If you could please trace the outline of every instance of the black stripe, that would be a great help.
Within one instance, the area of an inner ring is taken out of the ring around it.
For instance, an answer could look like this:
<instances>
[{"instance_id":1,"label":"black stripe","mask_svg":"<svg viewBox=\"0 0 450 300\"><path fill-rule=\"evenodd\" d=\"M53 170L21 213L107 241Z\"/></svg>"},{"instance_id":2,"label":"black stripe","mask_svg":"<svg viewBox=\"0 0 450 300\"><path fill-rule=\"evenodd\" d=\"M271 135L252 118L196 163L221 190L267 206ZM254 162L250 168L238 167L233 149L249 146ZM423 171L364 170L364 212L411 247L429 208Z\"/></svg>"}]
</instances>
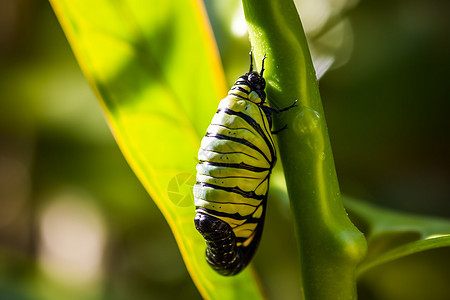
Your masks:
<instances>
[{"instance_id":1,"label":"black stripe","mask_svg":"<svg viewBox=\"0 0 450 300\"><path fill-rule=\"evenodd\" d=\"M258 208L250 215L249 216L245 222L241 224L236 226L236 228L238 228L244 225L249 224L255 224L257 225L255 229L256 232L260 226L262 218L263 220L265 216L264 206L263 209L263 211L261 217L257 218L253 217L253 215L256 211Z\"/></svg>"},{"instance_id":2,"label":"black stripe","mask_svg":"<svg viewBox=\"0 0 450 300\"><path fill-rule=\"evenodd\" d=\"M237 112L232 110L228 108L225 108L224 111L227 114L231 115L235 115L241 118L247 122L264 140L268 147L270 151L272 158L275 158L275 151L271 143L258 123L251 117L241 112ZM269 161L272 165L273 165L273 161ZM218 112L221 111L219 108Z\"/></svg>"},{"instance_id":3,"label":"black stripe","mask_svg":"<svg viewBox=\"0 0 450 300\"><path fill-rule=\"evenodd\" d=\"M205 135L205 137L210 137L219 139L223 140L227 140L239 143L255 150L259 152L267 161L270 164L273 162L267 158L263 151L256 146L245 139L234 137L229 136L217 133L213 133L207 132Z\"/></svg>"},{"instance_id":4,"label":"black stripe","mask_svg":"<svg viewBox=\"0 0 450 300\"><path fill-rule=\"evenodd\" d=\"M242 152L237 151L235 152L222 152L214 150L207 149L201 148L200 149L206 152L212 152L220 154L242 154L248 156L252 158L257 159L257 158L249 154Z\"/></svg>"},{"instance_id":5,"label":"black stripe","mask_svg":"<svg viewBox=\"0 0 450 300\"><path fill-rule=\"evenodd\" d=\"M268 176L262 180L258 185L255 190L259 188L259 186L267 180L268 182L270 177ZM269 181L267 184L269 185Z\"/></svg>"},{"instance_id":6,"label":"black stripe","mask_svg":"<svg viewBox=\"0 0 450 300\"><path fill-rule=\"evenodd\" d=\"M257 194L253 191L245 191L236 186L234 187L226 187L202 182L198 182L195 184L201 185L203 189L204 188L207 187L215 189L221 190L238 194L246 198L250 198L258 200L262 200L266 198L266 194L260 195Z\"/></svg>"},{"instance_id":7,"label":"black stripe","mask_svg":"<svg viewBox=\"0 0 450 300\"><path fill-rule=\"evenodd\" d=\"M239 86L234 85L231 89L232 90L238 90L247 94L248 95L251 91L252 90L248 91L243 88Z\"/></svg>"},{"instance_id":8,"label":"black stripe","mask_svg":"<svg viewBox=\"0 0 450 300\"><path fill-rule=\"evenodd\" d=\"M202 207L196 207L196 211L202 210L206 212L207 214L215 216L218 216L230 218L236 220L245 220L249 217L247 216L243 216L238 213L235 213L231 214L219 211L209 209Z\"/></svg>"},{"instance_id":9,"label":"black stripe","mask_svg":"<svg viewBox=\"0 0 450 300\"><path fill-rule=\"evenodd\" d=\"M234 86L239 85L245 85L250 87L252 89L250 90L254 90L255 89L251 86L249 84L246 80L242 79L238 79L235 83Z\"/></svg>"},{"instance_id":10,"label":"black stripe","mask_svg":"<svg viewBox=\"0 0 450 300\"><path fill-rule=\"evenodd\" d=\"M255 177L239 176L223 176L221 177L217 176L213 176L201 174L202 176L206 176L211 177L217 179L253 179L258 180L262 178ZM267 179L265 179L261 182L263 182ZM258 186L262 184L260 182L260 184Z\"/></svg>"},{"instance_id":11,"label":"black stripe","mask_svg":"<svg viewBox=\"0 0 450 300\"><path fill-rule=\"evenodd\" d=\"M201 198L197 198L210 203L214 203L219 205L220 206L222 204L226 204L237 205L237 206L242 205L251 206L249 207L257 208L261 205L260 204L254 205L247 203L228 202L218 201L214 201L208 200Z\"/></svg>"},{"instance_id":12,"label":"black stripe","mask_svg":"<svg viewBox=\"0 0 450 300\"><path fill-rule=\"evenodd\" d=\"M266 127L266 123L264 122L263 121L264 128L268 134L268 138L270 138L270 145L274 145L274 142L273 137L271 133L271 128L272 124L270 110L266 110L270 108L263 105L261 105L260 108L260 115L263 120L264 120L264 116L267 118L268 122L268 126L269 128ZM272 157L274 158L273 165L275 165L277 159L276 155Z\"/></svg>"},{"instance_id":13,"label":"black stripe","mask_svg":"<svg viewBox=\"0 0 450 300\"><path fill-rule=\"evenodd\" d=\"M230 92L228 94L239 98L242 99L247 100L249 101L248 97L243 97L242 95L236 94L231 92L231 89ZM219 109L217 112L218 112L221 110Z\"/></svg>"},{"instance_id":14,"label":"black stripe","mask_svg":"<svg viewBox=\"0 0 450 300\"><path fill-rule=\"evenodd\" d=\"M245 127L231 127L221 124L212 123L209 125L216 126L217 126L225 128L231 130L246 130L252 133L254 133L251 130Z\"/></svg>"},{"instance_id":15,"label":"black stripe","mask_svg":"<svg viewBox=\"0 0 450 300\"><path fill-rule=\"evenodd\" d=\"M218 167L225 167L232 168L243 169L255 172L261 172L270 171L270 168L263 168L250 165L246 164L242 162L238 164L232 163L224 163L205 161L200 161L199 164L205 164Z\"/></svg>"}]
</instances>

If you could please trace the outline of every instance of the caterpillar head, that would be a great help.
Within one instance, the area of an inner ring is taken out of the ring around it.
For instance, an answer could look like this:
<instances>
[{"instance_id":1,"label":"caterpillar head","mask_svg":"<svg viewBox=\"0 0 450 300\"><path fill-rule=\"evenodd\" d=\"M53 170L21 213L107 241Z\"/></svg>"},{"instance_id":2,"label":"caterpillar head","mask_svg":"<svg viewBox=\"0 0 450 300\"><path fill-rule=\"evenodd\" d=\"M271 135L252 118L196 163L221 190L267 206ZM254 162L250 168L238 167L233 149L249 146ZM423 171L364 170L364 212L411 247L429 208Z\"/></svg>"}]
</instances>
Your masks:
<instances>
[{"instance_id":1,"label":"caterpillar head","mask_svg":"<svg viewBox=\"0 0 450 300\"><path fill-rule=\"evenodd\" d=\"M266 83L264 78L259 74L255 72L249 72L243 76L246 80L254 89L255 90L260 90L264 91Z\"/></svg>"}]
</instances>

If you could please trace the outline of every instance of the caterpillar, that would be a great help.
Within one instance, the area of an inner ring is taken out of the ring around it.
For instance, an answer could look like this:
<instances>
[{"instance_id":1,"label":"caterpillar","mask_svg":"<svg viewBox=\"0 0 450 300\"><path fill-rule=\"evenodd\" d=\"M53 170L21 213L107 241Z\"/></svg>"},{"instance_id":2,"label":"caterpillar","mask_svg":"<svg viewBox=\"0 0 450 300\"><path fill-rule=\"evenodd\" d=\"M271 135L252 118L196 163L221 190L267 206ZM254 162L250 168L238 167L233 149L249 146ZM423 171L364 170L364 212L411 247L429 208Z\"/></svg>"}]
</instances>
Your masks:
<instances>
[{"instance_id":1,"label":"caterpillar","mask_svg":"<svg viewBox=\"0 0 450 300\"><path fill-rule=\"evenodd\" d=\"M273 135L286 128L271 132L272 114L282 112L296 106L296 102L289 107L279 110L270 107L266 101L264 71L264 56L261 69L259 73L253 71L253 59L250 51L250 71L239 77L225 98L221 101L202 141L198 154L197 175L193 191L196 209L195 226L207 243L206 258L209 265L220 274L228 276L237 274L245 268L251 260L259 244L263 229L270 175L277 159Z\"/></svg>"}]
</instances>

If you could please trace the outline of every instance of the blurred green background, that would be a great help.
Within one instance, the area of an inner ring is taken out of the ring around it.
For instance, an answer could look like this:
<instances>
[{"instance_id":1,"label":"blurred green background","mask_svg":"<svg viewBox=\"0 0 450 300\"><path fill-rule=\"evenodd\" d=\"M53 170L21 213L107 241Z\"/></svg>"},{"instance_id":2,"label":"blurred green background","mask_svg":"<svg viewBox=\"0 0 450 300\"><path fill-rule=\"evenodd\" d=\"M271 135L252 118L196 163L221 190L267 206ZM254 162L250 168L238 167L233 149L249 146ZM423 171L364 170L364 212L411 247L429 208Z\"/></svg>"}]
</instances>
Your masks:
<instances>
[{"instance_id":1,"label":"blurred green background","mask_svg":"<svg viewBox=\"0 0 450 300\"><path fill-rule=\"evenodd\" d=\"M48 2L35 0L0 1L0 299L200 299L199 294L188 275L167 224L130 169L118 149L108 128L100 107L82 74ZM324 1L302 1L302 19L316 55L327 65L330 49L335 66L341 66L327 72L319 82L342 193L404 211L450 218L450 153L449 112L450 26L448 1L401 0L387 1ZM440 249L406 258L376 269L363 278L360 285L360 299L449 299L449 249ZM299 277L294 234L287 202L272 189L265 231L254 264L271 299L300 299ZM249 43L246 33L239 30L240 11L236 1L205 1L208 10L229 84L247 70ZM331 15L329 23L316 25L324 2L340 3L349 18L341 24L344 14ZM325 32L323 28L335 28L335 23L345 29Z\"/></svg>"}]
</instances>

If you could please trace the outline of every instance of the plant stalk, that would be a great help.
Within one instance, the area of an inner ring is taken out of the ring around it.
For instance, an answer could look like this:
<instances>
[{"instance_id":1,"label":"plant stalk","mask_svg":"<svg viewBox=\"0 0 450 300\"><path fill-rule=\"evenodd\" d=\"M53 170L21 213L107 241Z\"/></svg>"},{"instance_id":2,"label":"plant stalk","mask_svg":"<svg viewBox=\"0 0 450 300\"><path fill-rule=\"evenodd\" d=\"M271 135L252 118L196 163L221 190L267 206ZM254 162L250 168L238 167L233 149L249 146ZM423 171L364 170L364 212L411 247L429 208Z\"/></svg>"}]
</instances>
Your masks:
<instances>
[{"instance_id":1,"label":"plant stalk","mask_svg":"<svg viewBox=\"0 0 450 300\"><path fill-rule=\"evenodd\" d=\"M275 130L287 124L287 129L278 133L278 143L295 224L301 265L303 299L314 300L356 299L356 267L366 254L367 246L365 238L350 221L343 206L317 81L306 39L297 10L292 0L243 0L244 11L257 64L267 54L265 77L267 84L266 92L271 106L277 108L287 107L297 99L297 107L274 117Z\"/></svg>"}]
</instances>

